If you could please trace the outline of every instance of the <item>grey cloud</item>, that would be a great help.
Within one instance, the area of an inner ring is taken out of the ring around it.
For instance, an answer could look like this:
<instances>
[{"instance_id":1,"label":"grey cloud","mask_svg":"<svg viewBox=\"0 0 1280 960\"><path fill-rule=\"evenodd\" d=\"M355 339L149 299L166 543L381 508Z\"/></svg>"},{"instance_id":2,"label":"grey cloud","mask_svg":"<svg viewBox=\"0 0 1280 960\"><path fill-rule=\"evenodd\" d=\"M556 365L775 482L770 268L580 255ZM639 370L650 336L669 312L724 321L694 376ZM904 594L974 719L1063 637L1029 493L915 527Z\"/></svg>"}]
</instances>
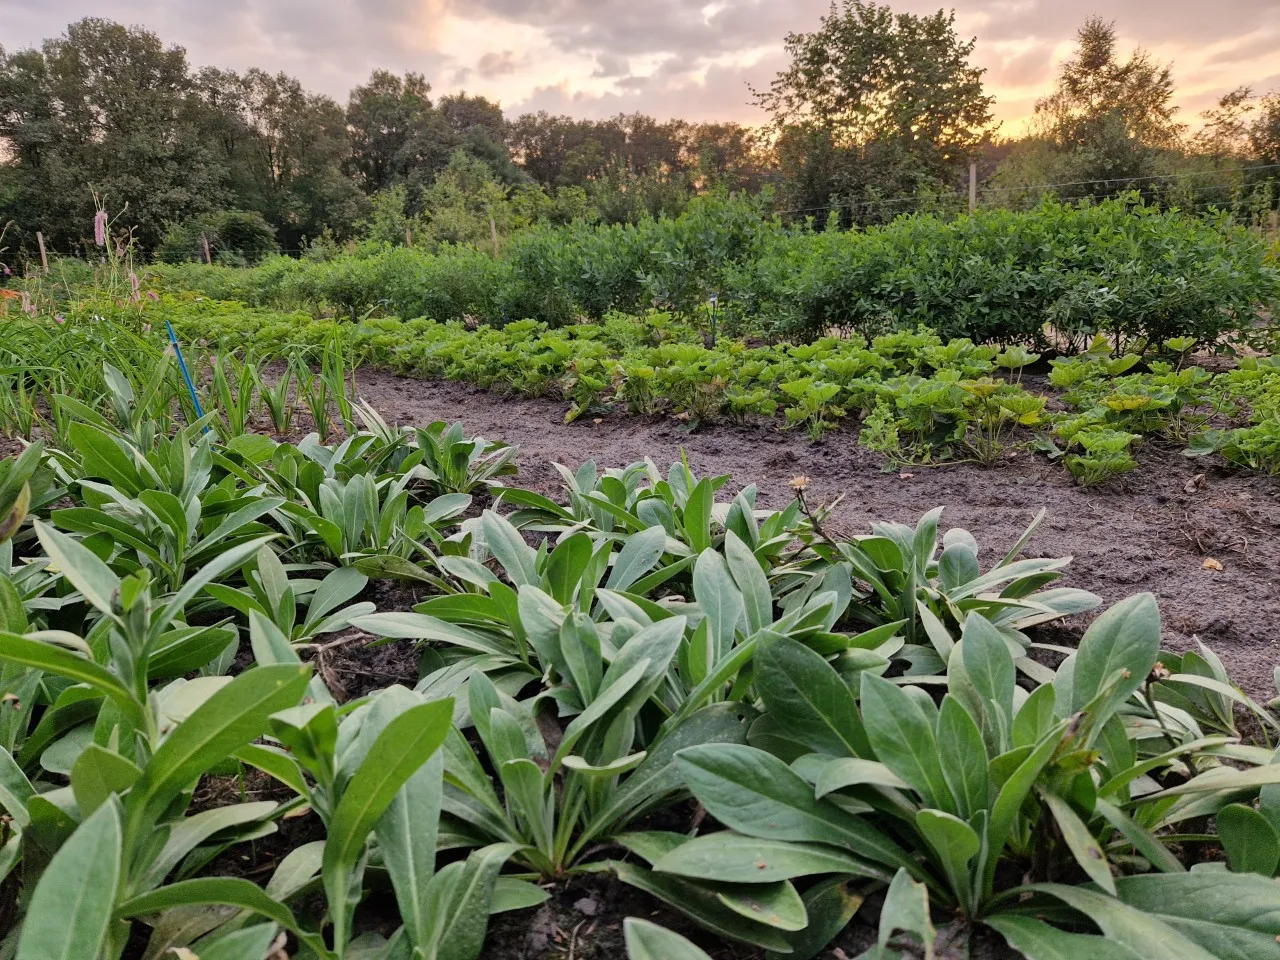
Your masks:
<instances>
[{"instance_id":1,"label":"grey cloud","mask_svg":"<svg viewBox=\"0 0 1280 960\"><path fill-rule=\"evenodd\" d=\"M713 66L707 70L705 80L689 77L680 80L663 82L656 77L630 79L650 82L599 96L567 92L563 86L541 86L526 100L513 104L506 111L509 116L540 110L555 114L563 114L600 119L640 111L661 119L678 118L696 122L705 122L735 119L745 123L764 123L768 117L750 105L749 83L759 86L766 83L785 65L785 59L780 50L747 67L729 66Z\"/></svg>"},{"instance_id":2,"label":"grey cloud","mask_svg":"<svg viewBox=\"0 0 1280 960\"><path fill-rule=\"evenodd\" d=\"M721 110L721 115L748 119L746 81L764 87L783 64L782 41L789 32L815 29L830 0L726 0L716 8L700 0L377 0L33 0L0 0L5 46L11 50L63 32L68 22L90 14L148 26L167 42L185 45L194 64L244 69L252 65L292 73L310 87L341 99L374 68L423 71L438 89L467 81L508 79L519 66L535 62L544 72L543 86L528 92L525 103L557 103L561 109L610 111L617 107L683 115ZM1216 69L1210 82L1225 90L1244 82L1265 90L1264 83L1231 68L1233 63L1258 60L1280 44L1276 28L1263 35L1263 27L1280 22L1280 0L1168 0L1156 10L1151 0L1117 0L1090 8L1060 0L957 0L957 26L963 36L977 35L976 61L987 67L991 87L1029 87L1047 82L1053 69L1051 49L1070 39L1087 14L1101 5L1106 16L1115 19L1125 50L1137 44L1176 51L1175 77L1182 83L1198 70ZM430 31L445 18L496 19L546 32L550 49L488 52L479 60L440 49ZM576 97L554 85L566 56L595 63L594 78L614 81L615 93L602 97ZM932 13L941 5L939 0L890 0L901 12ZM764 66L724 66L726 60L762 49L770 50ZM1002 57L997 41L1035 43L1027 52ZM661 61L644 79L630 73L638 58ZM1235 45L1206 58L1206 47L1235 40ZM712 64L705 86L696 78Z\"/></svg>"},{"instance_id":3,"label":"grey cloud","mask_svg":"<svg viewBox=\"0 0 1280 960\"><path fill-rule=\"evenodd\" d=\"M476 71L481 78L490 78L512 74L526 62L526 58L517 58L512 50L504 50L500 52L486 52L480 59L476 67Z\"/></svg>"},{"instance_id":4,"label":"grey cloud","mask_svg":"<svg viewBox=\"0 0 1280 960\"><path fill-rule=\"evenodd\" d=\"M1270 32L1254 37L1246 37L1241 41L1205 60L1206 65L1231 64L1249 60L1269 54L1280 54L1280 34Z\"/></svg>"},{"instance_id":5,"label":"grey cloud","mask_svg":"<svg viewBox=\"0 0 1280 960\"><path fill-rule=\"evenodd\" d=\"M607 52L602 52L596 56L597 67L592 76L598 78L623 77L629 73L629 63L626 58L614 55Z\"/></svg>"},{"instance_id":6,"label":"grey cloud","mask_svg":"<svg viewBox=\"0 0 1280 960\"><path fill-rule=\"evenodd\" d=\"M1007 58L1000 63L989 68L986 77L988 83L1017 87L1031 85L1050 80L1053 74L1052 46L1046 43L1037 43L1026 51Z\"/></svg>"},{"instance_id":7,"label":"grey cloud","mask_svg":"<svg viewBox=\"0 0 1280 960\"><path fill-rule=\"evenodd\" d=\"M183 46L194 66L210 65L242 70L255 66L296 76L312 89L343 101L352 86L364 81L375 67L437 74L449 58L442 52L418 49L413 42L423 4L417 0L220 0L214 4L203 0L47 0L38 5L29 0L0 0L0 23L4 24L6 49L39 45L43 39L62 35L68 24L89 15L147 27L168 44Z\"/></svg>"}]
</instances>

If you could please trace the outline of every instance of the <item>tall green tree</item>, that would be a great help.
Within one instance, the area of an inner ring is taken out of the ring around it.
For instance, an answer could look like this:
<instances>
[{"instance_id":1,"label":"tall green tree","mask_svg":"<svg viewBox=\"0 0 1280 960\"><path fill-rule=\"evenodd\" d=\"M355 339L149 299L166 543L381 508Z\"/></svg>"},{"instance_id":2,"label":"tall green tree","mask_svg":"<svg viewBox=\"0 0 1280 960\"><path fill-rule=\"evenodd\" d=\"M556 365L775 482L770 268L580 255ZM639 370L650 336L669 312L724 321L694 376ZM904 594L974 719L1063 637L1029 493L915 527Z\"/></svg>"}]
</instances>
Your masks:
<instances>
[{"instance_id":1,"label":"tall green tree","mask_svg":"<svg viewBox=\"0 0 1280 960\"><path fill-rule=\"evenodd\" d=\"M1035 104L1035 132L1065 163L1057 175L1076 185L1066 191L1099 196L1131 188L1130 178L1152 177L1160 170L1162 154L1178 148L1186 126L1176 120L1175 88L1171 65L1157 63L1146 51L1135 49L1126 60L1121 57L1114 23L1095 16L1088 18L1078 31L1076 53L1062 65L1052 93Z\"/></svg>"},{"instance_id":2,"label":"tall green tree","mask_svg":"<svg viewBox=\"0 0 1280 960\"><path fill-rule=\"evenodd\" d=\"M954 14L941 11L929 16L893 12L889 7L859 0L844 0L838 8L834 2L815 32L789 34L784 43L791 62L764 91L754 91L756 104L770 112L778 129L783 167L798 173L783 199L802 206L822 206L834 197L861 208L864 218L876 218L877 205L885 219L900 211L885 204L899 196L934 191L957 179L973 153L992 130L992 97L983 92L982 69L970 63L976 41L960 39L955 30Z\"/></svg>"},{"instance_id":3,"label":"tall green tree","mask_svg":"<svg viewBox=\"0 0 1280 960\"><path fill-rule=\"evenodd\" d=\"M384 70L375 70L367 83L352 89L346 112L346 119L351 141L350 170L365 191L371 193L406 182L415 171L425 171L431 177L447 164L456 139L445 117L433 104L429 96L431 87L420 73L406 73L403 78Z\"/></svg>"},{"instance_id":4,"label":"tall green tree","mask_svg":"<svg viewBox=\"0 0 1280 960\"><path fill-rule=\"evenodd\" d=\"M63 251L82 248L91 236L95 193L114 216L127 206L124 221L134 227L137 240L148 248L163 236L165 223L220 208L228 201L228 168L203 135L200 110L183 48L164 45L154 33L96 18L87 18L69 26L64 36L45 41L41 48L0 55L0 143L10 159L8 206L0 216L16 220L20 237L28 241L40 229L51 247Z\"/></svg>"},{"instance_id":5,"label":"tall green tree","mask_svg":"<svg viewBox=\"0 0 1280 960\"><path fill-rule=\"evenodd\" d=\"M225 159L230 168L237 206L259 212L276 231L283 249L294 250L328 230L340 236L349 235L367 207L361 191L344 172L350 148L344 111L331 98L307 92L295 78L254 68L241 75L230 72L205 72L201 78L208 108L214 113L209 120L220 133Z\"/></svg>"}]
</instances>

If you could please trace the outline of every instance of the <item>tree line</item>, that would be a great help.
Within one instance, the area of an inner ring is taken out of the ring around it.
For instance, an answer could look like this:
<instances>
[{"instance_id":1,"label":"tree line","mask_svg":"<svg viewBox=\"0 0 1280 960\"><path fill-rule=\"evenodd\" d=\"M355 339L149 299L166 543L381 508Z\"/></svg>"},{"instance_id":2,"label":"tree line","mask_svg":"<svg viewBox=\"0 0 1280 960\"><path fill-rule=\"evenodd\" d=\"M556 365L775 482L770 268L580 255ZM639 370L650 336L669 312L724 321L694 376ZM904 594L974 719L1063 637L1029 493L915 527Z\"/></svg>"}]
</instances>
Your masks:
<instances>
[{"instance_id":1,"label":"tree line","mask_svg":"<svg viewBox=\"0 0 1280 960\"><path fill-rule=\"evenodd\" d=\"M129 227L140 250L165 258L255 259L272 250L315 254L357 241L375 244L496 243L526 225L584 220L614 224L679 213L692 196L710 191L766 193L767 208L788 218L849 225L892 219L897 213L960 204L970 161L980 164L985 202L1012 204L1051 189L1062 196L1103 196L1134 186L1195 208L1248 197L1257 209L1274 206L1280 151L1280 93L1257 96L1247 86L1229 92L1196 132L1178 118L1172 71L1139 49L1123 57L1113 24L1093 17L1079 30L1076 55L1062 66L1053 91L1038 103L1030 132L1019 140L1001 140L981 69L972 64L976 40L958 36L953 14L913 15L861 0L841 0L813 30L784 38L791 64L765 89L748 93L773 119L763 127L657 119L637 113L597 121L532 112L508 121L498 103L463 92L436 96L422 74L375 71L342 105L282 73L193 68L184 52L145 29L87 17L33 50L0 51L0 224L10 221L5 246L30 256L37 229L56 253L88 252L90 225L100 204Z\"/></svg>"}]
</instances>

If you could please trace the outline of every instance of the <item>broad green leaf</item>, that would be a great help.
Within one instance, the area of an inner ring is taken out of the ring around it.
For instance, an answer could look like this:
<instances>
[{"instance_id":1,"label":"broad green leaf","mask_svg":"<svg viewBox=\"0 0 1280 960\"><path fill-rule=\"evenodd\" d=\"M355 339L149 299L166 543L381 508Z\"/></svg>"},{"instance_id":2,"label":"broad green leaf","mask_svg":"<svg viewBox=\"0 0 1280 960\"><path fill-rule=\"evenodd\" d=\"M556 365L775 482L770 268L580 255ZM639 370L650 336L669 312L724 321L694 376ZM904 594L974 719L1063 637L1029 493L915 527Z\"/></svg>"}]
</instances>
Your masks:
<instances>
[{"instance_id":1,"label":"broad green leaf","mask_svg":"<svg viewBox=\"0 0 1280 960\"><path fill-rule=\"evenodd\" d=\"M521 848L515 844L494 844L473 852L467 859L455 878L447 886L444 909L429 911L433 926L431 940L435 947L437 960L474 960L482 955L496 882L503 864ZM532 892L545 900L546 893L534 887ZM433 955L424 949L427 956Z\"/></svg>"},{"instance_id":2,"label":"broad green leaf","mask_svg":"<svg viewBox=\"0 0 1280 960\"><path fill-rule=\"evenodd\" d=\"M782 933L791 949L789 953L766 952L766 960L811 960L819 955L826 947L848 924L863 903L863 896L852 888L847 879L838 877L822 881L809 887L802 896L809 924L801 931Z\"/></svg>"},{"instance_id":3,"label":"broad green leaf","mask_svg":"<svg viewBox=\"0 0 1280 960\"><path fill-rule=\"evenodd\" d=\"M1143 960L1144 956L1119 943L1099 935L1065 932L1033 917L996 915L985 918L984 922L1005 937L1009 945L1028 960Z\"/></svg>"},{"instance_id":4,"label":"broad green leaf","mask_svg":"<svg viewBox=\"0 0 1280 960\"><path fill-rule=\"evenodd\" d=\"M430 940L431 919L426 915L427 886L435 868L437 834L443 791L443 753L438 750L404 782L375 824L375 834L410 943L425 949Z\"/></svg>"},{"instance_id":5,"label":"broad green leaf","mask_svg":"<svg viewBox=\"0 0 1280 960\"><path fill-rule=\"evenodd\" d=\"M16 953L16 960L88 960L99 956L111 919L115 900L122 875L122 830L119 804L109 802L103 804L75 830L53 857L41 876L31 896Z\"/></svg>"},{"instance_id":6,"label":"broad green leaf","mask_svg":"<svg viewBox=\"0 0 1280 960\"><path fill-rule=\"evenodd\" d=\"M219 936L212 940L203 940L198 943L193 953L197 960L256 960L267 957L278 928L275 923L258 925ZM181 956L176 960L182 960Z\"/></svg>"},{"instance_id":7,"label":"broad green leaf","mask_svg":"<svg viewBox=\"0 0 1280 960\"><path fill-rule=\"evenodd\" d=\"M288 906L271 897L255 884L242 878L217 877L187 880L161 887L138 896L120 905L116 912L117 916L123 918L142 916L178 907L194 905L217 904L238 907L273 921L293 933L321 960L329 960L335 955L326 948L323 941L318 935L303 930Z\"/></svg>"},{"instance_id":8,"label":"broad green leaf","mask_svg":"<svg viewBox=\"0 0 1280 960\"><path fill-rule=\"evenodd\" d=\"M145 886L158 885L185 856L214 835L226 830L265 820L276 810L277 804L270 801L259 801L218 807L198 812L169 825L169 832L162 849L147 865L147 872L142 885L135 882L134 889L145 889Z\"/></svg>"},{"instance_id":9,"label":"broad green leaf","mask_svg":"<svg viewBox=\"0 0 1280 960\"><path fill-rule=\"evenodd\" d=\"M925 960L932 960L934 953L933 949L936 933L931 921L928 891L926 885L913 880L905 870L899 870L890 885L881 911L878 938L879 951L883 957L888 942L897 931L904 931L911 934L921 943Z\"/></svg>"},{"instance_id":10,"label":"broad green leaf","mask_svg":"<svg viewBox=\"0 0 1280 960\"><path fill-rule=\"evenodd\" d=\"M773 623L773 600L765 572L751 550L734 531L727 529L724 544L726 561L731 574L742 595L746 622L746 632L751 635Z\"/></svg>"},{"instance_id":11,"label":"broad green leaf","mask_svg":"<svg viewBox=\"0 0 1280 960\"><path fill-rule=\"evenodd\" d=\"M1142 957L1159 957L1164 960L1226 960L1230 957L1253 957L1274 956L1274 935L1268 938L1268 954L1242 954L1219 952L1216 943L1214 949L1208 950L1168 923L1167 918L1143 908L1137 908L1100 891L1057 884L1037 884L1027 888L1054 896L1086 916L1102 930L1108 939L1130 949ZM1183 876L1195 878L1196 874L1177 875L1161 874L1154 878L1160 880L1179 879ZM1197 875L1201 881L1215 881L1220 875L1214 874L1209 876ZM1165 902L1160 902L1160 909L1169 905Z\"/></svg>"},{"instance_id":12,"label":"broad green leaf","mask_svg":"<svg viewBox=\"0 0 1280 960\"><path fill-rule=\"evenodd\" d=\"M981 838L971 825L958 817L942 811L926 809L917 812L915 816L916 827L932 848L948 879L953 893L962 905L967 907L971 888L969 865L981 848Z\"/></svg>"},{"instance_id":13,"label":"broad green leaf","mask_svg":"<svg viewBox=\"0 0 1280 960\"><path fill-rule=\"evenodd\" d=\"M1228 805L1217 813L1216 822L1218 833L1233 871L1260 874L1267 877L1274 876L1280 861L1280 840L1271 824L1264 815L1252 807L1237 803Z\"/></svg>"},{"instance_id":14,"label":"broad green leaf","mask_svg":"<svg viewBox=\"0 0 1280 960\"><path fill-rule=\"evenodd\" d=\"M535 551L525 543L518 530L505 518L490 509L481 514L481 528L489 550L505 570L509 579L517 586L537 585L538 579L535 564Z\"/></svg>"},{"instance_id":15,"label":"broad green leaf","mask_svg":"<svg viewBox=\"0 0 1280 960\"><path fill-rule=\"evenodd\" d=\"M1277 939L1280 934L1280 897L1275 880L1252 874L1193 872L1178 874L1153 874L1121 878L1116 881L1118 897L1134 911L1160 918L1166 924L1220 960L1259 960L1276 955ZM1126 941L1127 945L1146 956L1155 951ZM1098 918L1094 918L1104 931L1118 939Z\"/></svg>"},{"instance_id":16,"label":"broad green leaf","mask_svg":"<svg viewBox=\"0 0 1280 960\"><path fill-rule=\"evenodd\" d=\"M27 826L29 819L26 808L27 801L36 793L35 789L7 749L0 748L0 806L20 828Z\"/></svg>"},{"instance_id":17,"label":"broad green leaf","mask_svg":"<svg viewBox=\"0 0 1280 960\"><path fill-rule=\"evenodd\" d=\"M571 679L583 703L591 703L598 694L603 672L600 638L594 621L586 614L576 613L565 618L560 630L560 649Z\"/></svg>"},{"instance_id":18,"label":"broad green leaf","mask_svg":"<svg viewBox=\"0 0 1280 960\"><path fill-rule=\"evenodd\" d=\"M128 797L127 837L136 838L146 822L154 818L188 785L217 762L250 743L267 729L269 715L296 704L305 691L310 675L310 668L290 665L255 667L238 676L215 693L169 735L152 757Z\"/></svg>"},{"instance_id":19,"label":"broad green leaf","mask_svg":"<svg viewBox=\"0 0 1280 960\"><path fill-rule=\"evenodd\" d=\"M653 866L655 871L683 876L691 879L745 884L773 882L818 874L831 873L871 877L885 877L883 869L865 863L837 848L822 845L755 838L729 832L717 832L692 839L663 856Z\"/></svg>"},{"instance_id":20,"label":"broad green leaf","mask_svg":"<svg viewBox=\"0 0 1280 960\"><path fill-rule=\"evenodd\" d=\"M1067 801L1051 791L1043 790L1039 793L1058 826L1061 835L1081 868L1102 889L1114 895L1115 887L1109 864L1100 844Z\"/></svg>"},{"instance_id":21,"label":"broad green leaf","mask_svg":"<svg viewBox=\"0 0 1280 960\"><path fill-rule=\"evenodd\" d=\"M1143 593L1132 596L1112 606L1091 623L1080 642L1074 665L1069 714L1082 709L1100 693L1110 677L1118 670L1125 670L1126 676L1109 700L1110 705L1104 713L1112 712L1145 682L1158 654L1161 635L1160 618L1155 598L1151 593ZM1101 715L1094 721L1100 726L1107 716Z\"/></svg>"},{"instance_id":22,"label":"broad green leaf","mask_svg":"<svg viewBox=\"0 0 1280 960\"><path fill-rule=\"evenodd\" d=\"M111 671L93 661L56 646L8 633L0 633L0 659L59 675L91 686L109 698L136 724L141 725L143 720L142 707L132 694Z\"/></svg>"},{"instance_id":23,"label":"broad green leaf","mask_svg":"<svg viewBox=\"0 0 1280 960\"><path fill-rule=\"evenodd\" d=\"M32 522L39 541L54 566L84 597L87 602L105 616L114 616L114 606L118 599L120 579L106 564L84 545L38 519Z\"/></svg>"},{"instance_id":24,"label":"broad green leaf","mask_svg":"<svg viewBox=\"0 0 1280 960\"><path fill-rule=\"evenodd\" d=\"M550 595L560 603L567 604L573 600L579 583L591 559L593 551L591 539L586 533L578 532L562 539L548 557L545 570L546 585Z\"/></svg>"},{"instance_id":25,"label":"broad green leaf","mask_svg":"<svg viewBox=\"0 0 1280 960\"><path fill-rule=\"evenodd\" d=\"M739 833L760 838L829 844L847 849L860 856L895 867L908 865L909 858L894 842L865 821L843 811L828 802L815 799L812 787L776 757L752 747L732 744L693 747L677 753L677 762L691 791L717 820Z\"/></svg>"},{"instance_id":26,"label":"broad green leaf","mask_svg":"<svg viewBox=\"0 0 1280 960\"><path fill-rule=\"evenodd\" d=\"M695 600L702 609L709 627L709 639L712 645L712 655L706 662L710 669L732 649L737 626L743 621L745 613L743 597L732 577L724 557L716 551L708 548L699 555L693 570L693 588Z\"/></svg>"},{"instance_id":27,"label":"broad green leaf","mask_svg":"<svg viewBox=\"0 0 1280 960\"><path fill-rule=\"evenodd\" d=\"M234 758L265 773L294 790L300 796L306 796L308 789L301 768L291 756L283 751L268 747L250 744L239 749L232 754Z\"/></svg>"},{"instance_id":28,"label":"broad green leaf","mask_svg":"<svg viewBox=\"0 0 1280 960\"><path fill-rule=\"evenodd\" d=\"M606 583L607 589L615 591L626 591L657 564L665 550L666 540L665 531L660 527L651 527L628 537L614 559L613 565Z\"/></svg>"},{"instance_id":29,"label":"broad green leaf","mask_svg":"<svg viewBox=\"0 0 1280 960\"><path fill-rule=\"evenodd\" d=\"M876 761L852 758L823 758L815 782L815 796L819 798L841 789L865 785L881 787L910 792L911 786L883 764ZM803 758L793 766L798 770Z\"/></svg>"},{"instance_id":30,"label":"broad green leaf","mask_svg":"<svg viewBox=\"0 0 1280 960\"><path fill-rule=\"evenodd\" d=\"M614 862L612 866L619 880L667 903L693 919L716 935L783 953L790 952L786 942L778 931L765 925L748 921L740 914L724 905L710 888L670 875L657 874L628 863Z\"/></svg>"},{"instance_id":31,"label":"broad green leaf","mask_svg":"<svg viewBox=\"0 0 1280 960\"><path fill-rule=\"evenodd\" d=\"M920 704L900 686L873 674L863 673L861 687L861 708L866 731L876 758L913 787L921 796L926 806L948 810L952 805L951 794L942 770L935 736L934 721Z\"/></svg>"},{"instance_id":32,"label":"broad green leaf","mask_svg":"<svg viewBox=\"0 0 1280 960\"><path fill-rule=\"evenodd\" d=\"M93 812L113 794L124 794L139 778L142 772L133 762L96 744L89 744L75 760L70 773L71 786L82 816L87 816Z\"/></svg>"},{"instance_id":33,"label":"broad green leaf","mask_svg":"<svg viewBox=\"0 0 1280 960\"><path fill-rule=\"evenodd\" d=\"M624 934L627 950L628 960L711 960L707 954L683 937L648 921L633 917L624 919Z\"/></svg>"},{"instance_id":34,"label":"broad green leaf","mask_svg":"<svg viewBox=\"0 0 1280 960\"><path fill-rule=\"evenodd\" d=\"M687 541L693 552L698 555L712 546L710 530L714 504L714 487L710 479L703 479L696 484L689 494L683 513L683 523Z\"/></svg>"},{"instance_id":35,"label":"broad green leaf","mask_svg":"<svg viewBox=\"0 0 1280 960\"><path fill-rule=\"evenodd\" d=\"M989 786L986 749L981 732L976 722L962 703L948 693L943 699L939 714L936 735L940 761L945 779L955 802L956 813L963 818L968 818L978 811L987 809L989 802Z\"/></svg>"},{"instance_id":36,"label":"broad green leaf","mask_svg":"<svg viewBox=\"0 0 1280 960\"><path fill-rule=\"evenodd\" d=\"M1013 719L1013 700L1015 684L1015 664L1003 637L986 618L974 611L966 618L961 639L948 664L948 690L966 708L973 719L978 722L990 755L994 756L1008 749L1009 745L1005 740Z\"/></svg>"},{"instance_id":37,"label":"broad green leaf","mask_svg":"<svg viewBox=\"0 0 1280 960\"><path fill-rule=\"evenodd\" d=\"M668 831L643 831L639 832L617 834L612 838L615 843L649 863L653 864L688 841L687 835Z\"/></svg>"},{"instance_id":38,"label":"broad green leaf","mask_svg":"<svg viewBox=\"0 0 1280 960\"><path fill-rule=\"evenodd\" d=\"M540 905L549 899L551 893L533 883L512 877L500 876L496 878L488 909L491 916L501 913L532 908Z\"/></svg>"},{"instance_id":39,"label":"broad green leaf","mask_svg":"<svg viewBox=\"0 0 1280 960\"><path fill-rule=\"evenodd\" d=\"M1274 763L1242 770L1227 766L1213 767L1183 783L1144 797L1145 801L1177 796L1247 790L1275 783L1280 783L1280 765Z\"/></svg>"},{"instance_id":40,"label":"broad green leaf","mask_svg":"<svg viewBox=\"0 0 1280 960\"><path fill-rule=\"evenodd\" d=\"M786 727L791 735L818 752L835 756L872 757L872 749L852 691L836 671L820 656L798 641L785 637L773 637L760 642L755 653L755 680L758 692L773 716Z\"/></svg>"},{"instance_id":41,"label":"broad green leaf","mask_svg":"<svg viewBox=\"0 0 1280 960\"><path fill-rule=\"evenodd\" d=\"M637 768L646 759L645 751L640 752L616 759L608 763L597 765L590 764L582 757L571 755L564 758L563 766L577 773L590 777L597 777L614 778Z\"/></svg>"},{"instance_id":42,"label":"broad green leaf","mask_svg":"<svg viewBox=\"0 0 1280 960\"><path fill-rule=\"evenodd\" d=\"M716 892L717 898L731 910L746 918L784 932L793 932L801 930L807 925L807 917L802 900L793 886L787 881L767 884L736 884L719 887Z\"/></svg>"},{"instance_id":43,"label":"broad green leaf","mask_svg":"<svg viewBox=\"0 0 1280 960\"><path fill-rule=\"evenodd\" d=\"M338 942L344 942L349 933L348 881L362 855L370 832L402 786L430 757L441 745L452 724L453 700L446 699L422 704L403 711L391 720L378 736L349 782L330 820L323 861L324 884Z\"/></svg>"}]
</instances>

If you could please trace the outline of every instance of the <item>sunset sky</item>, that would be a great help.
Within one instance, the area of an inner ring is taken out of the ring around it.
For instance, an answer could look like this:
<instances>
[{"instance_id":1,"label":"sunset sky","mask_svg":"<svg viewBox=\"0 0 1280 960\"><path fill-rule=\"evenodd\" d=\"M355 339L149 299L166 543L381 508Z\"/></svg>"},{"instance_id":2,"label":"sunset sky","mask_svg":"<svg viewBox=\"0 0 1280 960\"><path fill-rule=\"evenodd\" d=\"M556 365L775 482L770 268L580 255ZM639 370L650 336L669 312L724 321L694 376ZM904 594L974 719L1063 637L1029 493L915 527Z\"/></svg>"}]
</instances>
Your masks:
<instances>
[{"instance_id":1,"label":"sunset sky","mask_svg":"<svg viewBox=\"0 0 1280 960\"><path fill-rule=\"evenodd\" d=\"M785 63L782 41L787 32L812 30L830 3L824 0L443 0L0 0L0 43L11 51L62 33L69 21L92 15L149 27L167 42L185 46L193 64L284 71L340 101L376 67L424 72L438 94L463 89L499 100L509 115L540 109L590 118L639 111L657 116L759 123L764 117L749 104L748 83L764 87ZM960 35L977 37L976 60L984 68L1004 135L1016 135L1053 78L1056 64L1069 55L1075 28L1094 12L1115 20L1124 49L1140 44L1161 61L1173 61L1183 120L1191 123L1226 90L1248 83L1258 92L1280 90L1280 0L1122 0L1105 4L1081 4L1048 0L964 0L955 5ZM928 14L939 8L937 0L898 0L894 9Z\"/></svg>"}]
</instances>

